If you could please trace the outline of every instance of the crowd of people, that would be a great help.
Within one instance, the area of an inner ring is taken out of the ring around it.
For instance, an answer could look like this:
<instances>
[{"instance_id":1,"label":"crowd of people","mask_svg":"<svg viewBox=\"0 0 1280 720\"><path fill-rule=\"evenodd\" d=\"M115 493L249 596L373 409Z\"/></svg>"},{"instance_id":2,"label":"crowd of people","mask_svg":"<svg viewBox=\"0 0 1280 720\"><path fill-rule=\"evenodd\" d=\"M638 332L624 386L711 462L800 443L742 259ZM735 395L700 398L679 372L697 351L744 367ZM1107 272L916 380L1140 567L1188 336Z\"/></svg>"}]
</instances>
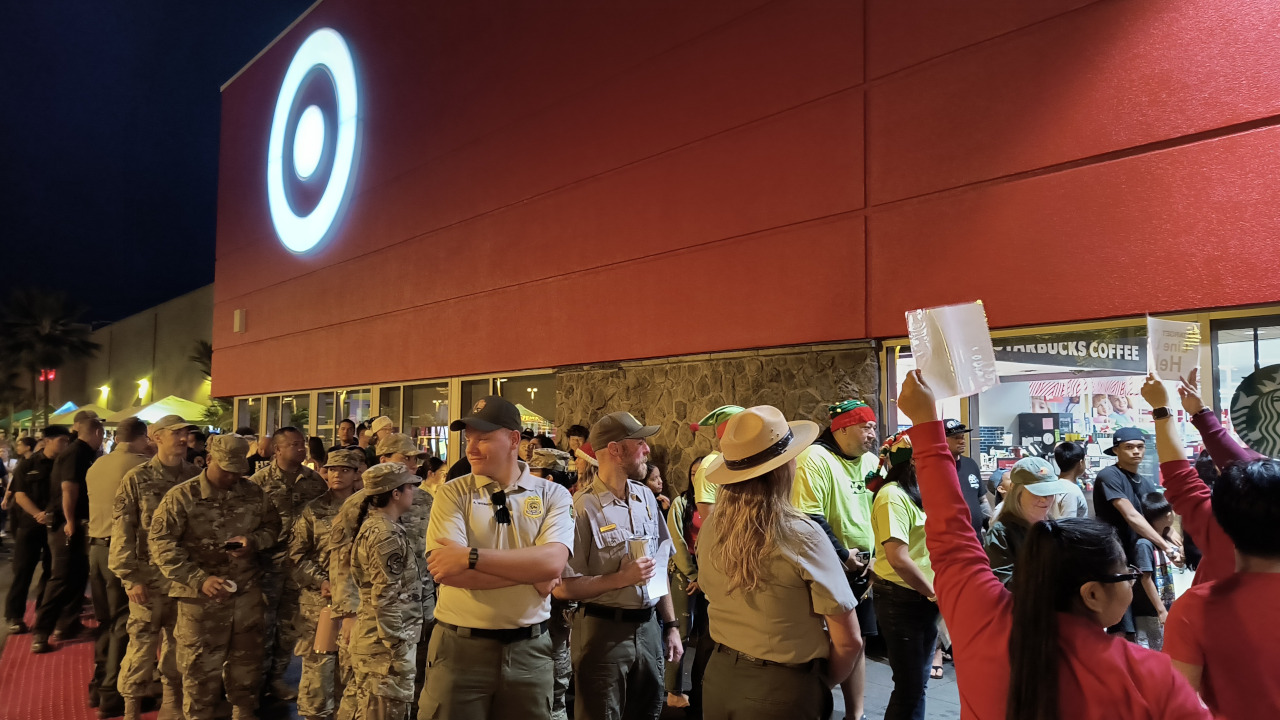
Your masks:
<instances>
[{"instance_id":1,"label":"crowd of people","mask_svg":"<svg viewBox=\"0 0 1280 720\"><path fill-rule=\"evenodd\" d=\"M1202 436L1206 453L1189 463L1165 385L1151 375L1141 393L1155 410L1159 479L1140 473L1147 438L1134 427L1118 427L1107 452L1117 459L1086 485L1084 447L1062 442L1049 458L1027 457L986 481L966 452L969 427L938 417L933 392L912 372L896 401L912 427L882 441L874 409L856 398L830 403L827 426L787 419L774 407L719 407L691 427L713 433L713 452L692 462L687 490L675 495L648 442L660 429L619 410L566 430L564 447L522 428L519 409L499 396L486 397L450 428L465 435L466 456L452 466L426 454L388 418L342 422L332 447L289 426L257 439L248 432L206 436L178 416L120 423L105 454L103 424L90 413L17 442L4 504L11 512L15 580L5 606L10 633L32 633L32 653L49 652L76 634L87 582L99 627L89 699L101 716L134 718L158 705L161 718L266 717L290 701L304 718L657 718L667 705L699 718L828 718L839 686L847 719L865 718L866 641L878 634L894 676L885 720L924 719L927 686L953 657L964 717L1011 720L1280 717L1280 630L1265 620L1280 594L1280 465L1238 445L1201 401L1194 376L1180 383L1180 404ZM22 620L35 570L43 565L33 628ZM1174 567L1196 571L1192 588L1175 599ZM293 656L301 657L301 682L285 679ZM685 653L692 656L691 684L684 685Z\"/></svg>"}]
</instances>

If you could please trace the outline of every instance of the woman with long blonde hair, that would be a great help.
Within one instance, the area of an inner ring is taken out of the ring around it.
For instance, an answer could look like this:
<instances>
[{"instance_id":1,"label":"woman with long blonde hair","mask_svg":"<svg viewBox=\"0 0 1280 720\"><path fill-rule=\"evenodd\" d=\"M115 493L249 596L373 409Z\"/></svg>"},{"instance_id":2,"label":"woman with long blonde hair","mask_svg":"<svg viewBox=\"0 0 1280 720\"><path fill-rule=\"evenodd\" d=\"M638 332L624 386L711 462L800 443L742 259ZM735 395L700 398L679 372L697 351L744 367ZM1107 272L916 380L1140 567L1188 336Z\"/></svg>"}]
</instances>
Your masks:
<instances>
[{"instance_id":1,"label":"woman with long blonde hair","mask_svg":"<svg viewBox=\"0 0 1280 720\"><path fill-rule=\"evenodd\" d=\"M704 677L703 714L707 720L772 718L798 720L830 716L833 688L849 675L863 644L855 612L856 602L841 564L824 530L789 503L797 456L818 436L818 425L807 421L788 423L779 409L759 405L731 417L720 442L721 454L706 469L706 479L719 487L715 510L704 523L698 539L699 585L710 602L710 633L716 644Z\"/></svg>"}]
</instances>

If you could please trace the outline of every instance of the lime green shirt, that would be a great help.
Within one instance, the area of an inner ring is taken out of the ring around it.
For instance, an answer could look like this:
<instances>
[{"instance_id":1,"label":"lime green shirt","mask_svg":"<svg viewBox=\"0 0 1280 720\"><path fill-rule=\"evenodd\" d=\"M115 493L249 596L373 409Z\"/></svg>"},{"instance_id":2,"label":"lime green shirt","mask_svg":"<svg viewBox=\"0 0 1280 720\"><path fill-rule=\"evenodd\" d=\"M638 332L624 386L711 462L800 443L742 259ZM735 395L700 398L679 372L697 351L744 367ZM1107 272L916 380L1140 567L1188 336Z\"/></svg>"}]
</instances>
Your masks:
<instances>
[{"instance_id":1,"label":"lime green shirt","mask_svg":"<svg viewBox=\"0 0 1280 720\"><path fill-rule=\"evenodd\" d=\"M797 467L792 492L792 504L805 515L822 515L831 527L837 539L849 550L872 551L874 538L872 524L873 495L866 487L865 476L879 465L878 455L868 452L855 461L848 460L817 444L808 447L797 457Z\"/></svg>"},{"instance_id":2,"label":"lime green shirt","mask_svg":"<svg viewBox=\"0 0 1280 720\"><path fill-rule=\"evenodd\" d=\"M909 555L931 584L934 576L925 540L925 514L900 487L895 481L882 487L875 497L872 514L875 542L877 549L890 538L907 544ZM911 588L897 573L889 563L885 553L878 553L873 569L876 575L903 587Z\"/></svg>"},{"instance_id":3,"label":"lime green shirt","mask_svg":"<svg viewBox=\"0 0 1280 720\"><path fill-rule=\"evenodd\" d=\"M707 481L705 476L707 468L720 453L713 452L705 456L695 473L693 480L694 494L696 503L714 504L716 502L717 486Z\"/></svg>"}]
</instances>

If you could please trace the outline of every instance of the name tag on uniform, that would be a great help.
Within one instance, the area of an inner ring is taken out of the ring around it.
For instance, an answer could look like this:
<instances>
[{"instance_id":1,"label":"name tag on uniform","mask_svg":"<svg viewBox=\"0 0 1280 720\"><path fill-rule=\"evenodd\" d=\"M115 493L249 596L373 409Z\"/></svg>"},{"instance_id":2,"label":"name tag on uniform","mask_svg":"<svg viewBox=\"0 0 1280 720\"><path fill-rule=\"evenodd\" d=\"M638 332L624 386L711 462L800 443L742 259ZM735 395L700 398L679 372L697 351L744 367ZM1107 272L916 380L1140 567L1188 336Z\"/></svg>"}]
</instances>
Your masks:
<instances>
[{"instance_id":1,"label":"name tag on uniform","mask_svg":"<svg viewBox=\"0 0 1280 720\"><path fill-rule=\"evenodd\" d=\"M603 526L599 528L599 532L608 532L616 529L618 525L614 524L608 524L610 525Z\"/></svg>"}]
</instances>

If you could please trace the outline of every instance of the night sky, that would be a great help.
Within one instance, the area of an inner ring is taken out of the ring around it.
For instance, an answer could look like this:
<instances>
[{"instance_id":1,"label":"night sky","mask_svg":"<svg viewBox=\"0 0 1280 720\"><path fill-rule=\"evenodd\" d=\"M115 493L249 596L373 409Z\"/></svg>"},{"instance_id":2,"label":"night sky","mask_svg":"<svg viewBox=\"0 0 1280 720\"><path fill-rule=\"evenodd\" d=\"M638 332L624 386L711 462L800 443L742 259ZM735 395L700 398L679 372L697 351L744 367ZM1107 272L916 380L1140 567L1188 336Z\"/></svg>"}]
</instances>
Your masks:
<instances>
[{"instance_id":1,"label":"night sky","mask_svg":"<svg viewBox=\"0 0 1280 720\"><path fill-rule=\"evenodd\" d=\"M312 0L218 0L212 2L61 0L0 0L0 227L0 292L19 284L61 289L90 309L83 318L97 322L117 320L213 281L220 87L312 4Z\"/></svg>"}]
</instances>

